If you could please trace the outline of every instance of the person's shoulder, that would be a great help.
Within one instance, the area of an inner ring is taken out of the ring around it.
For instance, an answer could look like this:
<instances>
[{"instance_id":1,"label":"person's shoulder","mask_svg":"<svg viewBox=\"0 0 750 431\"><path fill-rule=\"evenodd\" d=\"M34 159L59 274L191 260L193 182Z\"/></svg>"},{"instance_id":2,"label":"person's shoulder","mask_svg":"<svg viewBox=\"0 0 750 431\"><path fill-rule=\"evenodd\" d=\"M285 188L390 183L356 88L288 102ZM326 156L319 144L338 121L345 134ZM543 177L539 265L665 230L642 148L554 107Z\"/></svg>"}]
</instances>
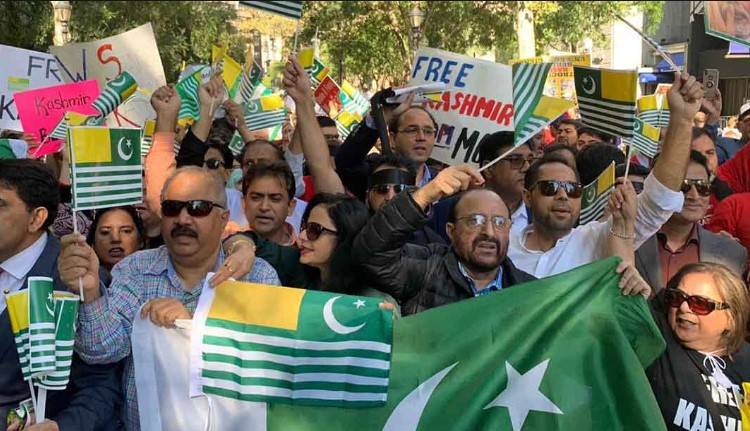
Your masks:
<instances>
[{"instance_id":1,"label":"person's shoulder","mask_svg":"<svg viewBox=\"0 0 750 431\"><path fill-rule=\"evenodd\" d=\"M156 270L160 271L162 267L166 269L166 265L168 258L168 251L165 244L156 248L137 251L123 259L112 268L112 279L124 275L140 275L154 272Z\"/></svg>"},{"instance_id":2,"label":"person's shoulder","mask_svg":"<svg viewBox=\"0 0 750 431\"><path fill-rule=\"evenodd\" d=\"M704 241L707 240L715 244L717 249L722 250L722 254L727 254L731 255L738 254L746 254L747 252L744 246L743 246L738 242L721 234L715 233L703 227L700 227L700 231Z\"/></svg>"},{"instance_id":3,"label":"person's shoulder","mask_svg":"<svg viewBox=\"0 0 750 431\"><path fill-rule=\"evenodd\" d=\"M750 343L743 341L739 349L732 357L732 361L733 365L741 374L745 379L750 378Z\"/></svg>"}]
</instances>

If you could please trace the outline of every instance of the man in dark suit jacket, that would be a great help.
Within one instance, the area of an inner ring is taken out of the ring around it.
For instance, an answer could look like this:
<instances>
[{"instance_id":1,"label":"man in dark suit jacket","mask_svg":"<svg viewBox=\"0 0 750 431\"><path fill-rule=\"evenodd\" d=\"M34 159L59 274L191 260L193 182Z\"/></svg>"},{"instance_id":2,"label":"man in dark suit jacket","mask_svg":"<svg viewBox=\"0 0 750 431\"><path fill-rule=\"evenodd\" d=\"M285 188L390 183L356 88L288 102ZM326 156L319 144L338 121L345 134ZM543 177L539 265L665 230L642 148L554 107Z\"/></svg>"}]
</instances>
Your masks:
<instances>
[{"instance_id":1,"label":"man in dark suit jacket","mask_svg":"<svg viewBox=\"0 0 750 431\"><path fill-rule=\"evenodd\" d=\"M58 275L57 260L60 250L60 243L46 231L55 216L59 199L56 180L49 169L39 162L28 160L0 160L0 290L8 293L25 289L28 276L44 276L53 278L55 290L66 290ZM62 391L48 391L46 415L50 420L35 426L30 430L120 430L118 410L121 403L121 388L117 365L95 366L87 364L74 354L68 387ZM6 430L6 417L9 411L17 407L20 401L30 398L29 385L23 379L16 347L4 298L0 305L0 431Z\"/></svg>"},{"instance_id":2,"label":"man in dark suit jacket","mask_svg":"<svg viewBox=\"0 0 750 431\"><path fill-rule=\"evenodd\" d=\"M635 253L636 268L652 287L655 293L665 287L671 277L685 265L697 262L711 262L724 264L740 278L745 274L747 251L742 245L726 236L715 234L703 228L699 223L705 216L709 203L709 198L712 192L709 180L709 173L705 157L697 151L691 151L691 158L682 187L685 199L682 211L673 215L654 236L648 239Z\"/></svg>"}]
</instances>

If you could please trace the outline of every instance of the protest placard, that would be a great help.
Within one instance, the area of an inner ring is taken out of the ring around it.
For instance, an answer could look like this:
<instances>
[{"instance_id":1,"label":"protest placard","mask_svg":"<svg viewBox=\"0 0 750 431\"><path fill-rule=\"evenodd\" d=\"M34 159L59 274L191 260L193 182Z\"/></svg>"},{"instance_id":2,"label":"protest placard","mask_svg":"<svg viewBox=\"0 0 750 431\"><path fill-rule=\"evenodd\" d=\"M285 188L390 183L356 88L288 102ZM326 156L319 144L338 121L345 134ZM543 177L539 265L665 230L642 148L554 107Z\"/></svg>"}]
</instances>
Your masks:
<instances>
[{"instance_id":1,"label":"protest placard","mask_svg":"<svg viewBox=\"0 0 750 431\"><path fill-rule=\"evenodd\" d=\"M319 106L332 118L336 117L343 108L343 104L340 97L341 89L335 81L330 76L326 76L314 92L315 99Z\"/></svg>"},{"instance_id":2,"label":"protest placard","mask_svg":"<svg viewBox=\"0 0 750 431\"><path fill-rule=\"evenodd\" d=\"M544 63L552 63L552 67L548 75L544 90L544 95L561 98L568 100L575 100L574 66L591 66L591 60L590 54L573 54L568 55L540 56L509 61L511 65L519 63L531 64Z\"/></svg>"},{"instance_id":3,"label":"protest placard","mask_svg":"<svg viewBox=\"0 0 750 431\"><path fill-rule=\"evenodd\" d=\"M100 93L98 82L94 80L89 80L74 83L57 85L38 89L15 93L14 97L24 132L32 134L41 143L49 133L53 130L68 111L89 115L96 115L97 111L91 105Z\"/></svg>"},{"instance_id":4,"label":"protest placard","mask_svg":"<svg viewBox=\"0 0 750 431\"><path fill-rule=\"evenodd\" d=\"M710 2L705 2L705 23L706 33L722 39L735 42L746 46L750 46L750 25L746 24L750 21L750 2L744 1L712 1Z\"/></svg>"},{"instance_id":5,"label":"protest placard","mask_svg":"<svg viewBox=\"0 0 750 431\"><path fill-rule=\"evenodd\" d=\"M441 101L428 103L427 109L436 118L438 130L432 158L448 164L469 162L476 165L478 161L478 144L484 135L504 130L513 130L513 113L512 70L510 66L456 54L432 48L422 48L417 53L411 73L410 86L431 83L445 83L447 88L442 94Z\"/></svg>"},{"instance_id":6,"label":"protest placard","mask_svg":"<svg viewBox=\"0 0 750 431\"><path fill-rule=\"evenodd\" d=\"M62 80L55 57L49 54L8 46L0 45L0 58L2 58L2 67L0 67L0 129L8 129L18 131L22 131L22 125L19 119L17 110L13 96L16 92L59 84Z\"/></svg>"},{"instance_id":7,"label":"protest placard","mask_svg":"<svg viewBox=\"0 0 750 431\"><path fill-rule=\"evenodd\" d=\"M106 124L115 127L142 127L146 118L153 117L153 112L148 105L143 103L143 98L147 99L152 91L167 83L151 24L148 23L121 34L95 41L50 47L50 51L57 59L60 69L60 75L65 82L75 82L88 79L96 79L102 89L110 81L126 70L133 76L139 88L147 90L147 94L136 94L134 102L126 101L107 118Z\"/></svg>"}]
</instances>

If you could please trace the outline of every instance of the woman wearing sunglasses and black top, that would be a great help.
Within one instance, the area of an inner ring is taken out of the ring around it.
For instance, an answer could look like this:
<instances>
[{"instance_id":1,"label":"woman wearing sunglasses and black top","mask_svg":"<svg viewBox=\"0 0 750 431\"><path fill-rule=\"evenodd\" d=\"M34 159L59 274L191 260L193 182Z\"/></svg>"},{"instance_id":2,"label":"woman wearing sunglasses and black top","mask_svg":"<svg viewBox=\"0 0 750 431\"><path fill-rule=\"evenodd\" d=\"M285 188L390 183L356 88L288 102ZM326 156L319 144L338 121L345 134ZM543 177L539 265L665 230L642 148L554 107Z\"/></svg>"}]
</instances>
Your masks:
<instances>
[{"instance_id":1,"label":"woman wearing sunglasses and black top","mask_svg":"<svg viewBox=\"0 0 750 431\"><path fill-rule=\"evenodd\" d=\"M750 388L750 347L745 340L750 309L747 290L743 282L723 265L711 263L697 263L684 266L669 282L666 289L660 292L651 304L654 318L666 342L666 350L645 370L668 429L742 430L740 407Z\"/></svg>"},{"instance_id":2,"label":"woman wearing sunglasses and black top","mask_svg":"<svg viewBox=\"0 0 750 431\"><path fill-rule=\"evenodd\" d=\"M283 285L314 290L322 290L353 295L380 297L396 307L396 302L391 297L368 286L360 269L353 259L352 246L353 240L366 223L369 217L367 207L356 198L341 194L318 193L314 196L308 204L302 218L302 226L298 242L299 248L280 245L262 238L255 233L250 231L237 234L230 237L224 242L225 252L242 256L249 256L248 261L256 256L267 260L276 270Z\"/></svg>"}]
</instances>

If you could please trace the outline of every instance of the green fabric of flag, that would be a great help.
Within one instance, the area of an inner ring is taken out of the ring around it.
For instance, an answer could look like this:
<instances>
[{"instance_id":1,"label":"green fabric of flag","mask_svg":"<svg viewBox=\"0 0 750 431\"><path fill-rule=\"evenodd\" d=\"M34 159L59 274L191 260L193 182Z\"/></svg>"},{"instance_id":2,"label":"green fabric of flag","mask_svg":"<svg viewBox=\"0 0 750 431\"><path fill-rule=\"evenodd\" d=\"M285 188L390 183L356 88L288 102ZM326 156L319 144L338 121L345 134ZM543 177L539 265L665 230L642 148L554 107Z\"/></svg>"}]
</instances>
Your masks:
<instances>
[{"instance_id":1,"label":"green fabric of flag","mask_svg":"<svg viewBox=\"0 0 750 431\"><path fill-rule=\"evenodd\" d=\"M235 157L238 157L242 151L245 145L245 143L242 137L238 131L235 131L232 137L228 146L230 150Z\"/></svg>"},{"instance_id":2,"label":"green fabric of flag","mask_svg":"<svg viewBox=\"0 0 750 431\"><path fill-rule=\"evenodd\" d=\"M235 103L245 104L249 102L252 98L256 88L262 79L262 68L257 63L253 62L249 69L246 67L242 72L240 80L239 91L235 94L234 99Z\"/></svg>"},{"instance_id":3,"label":"green fabric of flag","mask_svg":"<svg viewBox=\"0 0 750 431\"><path fill-rule=\"evenodd\" d=\"M581 225L597 220L602 216L610 195L614 189L615 181L615 164L613 161L593 182L585 186L583 190L579 223Z\"/></svg>"},{"instance_id":4,"label":"green fabric of flag","mask_svg":"<svg viewBox=\"0 0 750 431\"><path fill-rule=\"evenodd\" d=\"M181 99L181 104L178 116L178 120L183 121L194 121L200 118L200 113L199 88L202 82L202 76L205 66L199 69L176 84L175 88Z\"/></svg>"},{"instance_id":5,"label":"green fabric of flag","mask_svg":"<svg viewBox=\"0 0 750 431\"><path fill-rule=\"evenodd\" d=\"M34 377L46 373L55 369L55 328L53 294L53 280L48 277L33 277L28 277L29 333L29 373Z\"/></svg>"},{"instance_id":6,"label":"green fabric of flag","mask_svg":"<svg viewBox=\"0 0 750 431\"><path fill-rule=\"evenodd\" d=\"M659 150L659 144L660 132L658 128L651 125L645 121L638 118L636 118L634 123L633 138L626 141L626 143L632 145L635 151L652 158L656 156Z\"/></svg>"},{"instance_id":7,"label":"green fabric of flag","mask_svg":"<svg viewBox=\"0 0 750 431\"><path fill-rule=\"evenodd\" d=\"M76 326L79 303L79 296L66 292L54 292L55 336L55 369L42 377L34 383L40 387L52 390L61 390L65 389L69 381L74 346Z\"/></svg>"},{"instance_id":8,"label":"green fabric of flag","mask_svg":"<svg viewBox=\"0 0 750 431\"><path fill-rule=\"evenodd\" d=\"M321 81L330 73L330 69L326 67L324 63L320 60L318 58L314 58L312 67L309 71L311 82L314 89L317 88Z\"/></svg>"},{"instance_id":9,"label":"green fabric of flag","mask_svg":"<svg viewBox=\"0 0 750 431\"><path fill-rule=\"evenodd\" d=\"M585 125L613 135L628 138L632 137L633 122L636 114L637 76L636 71L628 71L574 66L574 79L577 99L582 119Z\"/></svg>"},{"instance_id":10,"label":"green fabric of flag","mask_svg":"<svg viewBox=\"0 0 750 431\"><path fill-rule=\"evenodd\" d=\"M29 362L30 356L29 347L29 291L25 289L5 295L6 303L6 311L10 321L11 329L13 333L22 374L25 381L31 380L31 374L29 370Z\"/></svg>"},{"instance_id":11,"label":"green fabric of flag","mask_svg":"<svg viewBox=\"0 0 750 431\"><path fill-rule=\"evenodd\" d=\"M395 321L392 361L387 405L381 408L346 409L270 404L266 412L268 430L494 430L665 430L664 422L643 369L664 351L665 344L643 297L622 297L618 288L619 276L614 272L619 260L611 257L556 276L504 289L496 293L429 310Z\"/></svg>"},{"instance_id":12,"label":"green fabric of flag","mask_svg":"<svg viewBox=\"0 0 750 431\"><path fill-rule=\"evenodd\" d=\"M286 119L288 110L283 106L283 102L280 97L271 95L250 100L245 107L245 114L244 118L249 131L260 130L274 127L280 124Z\"/></svg>"},{"instance_id":13,"label":"green fabric of flag","mask_svg":"<svg viewBox=\"0 0 750 431\"><path fill-rule=\"evenodd\" d=\"M83 126L70 128L71 172L72 181L73 205L76 210L92 209L141 203L143 197L142 174L143 170L140 153L142 129L121 129Z\"/></svg>"},{"instance_id":14,"label":"green fabric of flag","mask_svg":"<svg viewBox=\"0 0 750 431\"><path fill-rule=\"evenodd\" d=\"M513 66L513 80L514 116L515 131L514 144L517 146L522 144L539 132L538 125L529 123L535 108L541 100L548 73L552 65L551 63L542 63L534 64L518 63Z\"/></svg>"},{"instance_id":15,"label":"green fabric of flag","mask_svg":"<svg viewBox=\"0 0 750 431\"><path fill-rule=\"evenodd\" d=\"M137 84L133 76L127 72L123 72L107 83L105 88L93 103L92 106L99 112L98 116L93 118L89 125L99 125L103 123L106 116L110 114L121 104L135 92L137 88Z\"/></svg>"},{"instance_id":16,"label":"green fabric of flag","mask_svg":"<svg viewBox=\"0 0 750 431\"><path fill-rule=\"evenodd\" d=\"M0 159L17 159L26 158L28 147L25 141L18 139L10 139L4 138L0 140Z\"/></svg>"}]
</instances>

